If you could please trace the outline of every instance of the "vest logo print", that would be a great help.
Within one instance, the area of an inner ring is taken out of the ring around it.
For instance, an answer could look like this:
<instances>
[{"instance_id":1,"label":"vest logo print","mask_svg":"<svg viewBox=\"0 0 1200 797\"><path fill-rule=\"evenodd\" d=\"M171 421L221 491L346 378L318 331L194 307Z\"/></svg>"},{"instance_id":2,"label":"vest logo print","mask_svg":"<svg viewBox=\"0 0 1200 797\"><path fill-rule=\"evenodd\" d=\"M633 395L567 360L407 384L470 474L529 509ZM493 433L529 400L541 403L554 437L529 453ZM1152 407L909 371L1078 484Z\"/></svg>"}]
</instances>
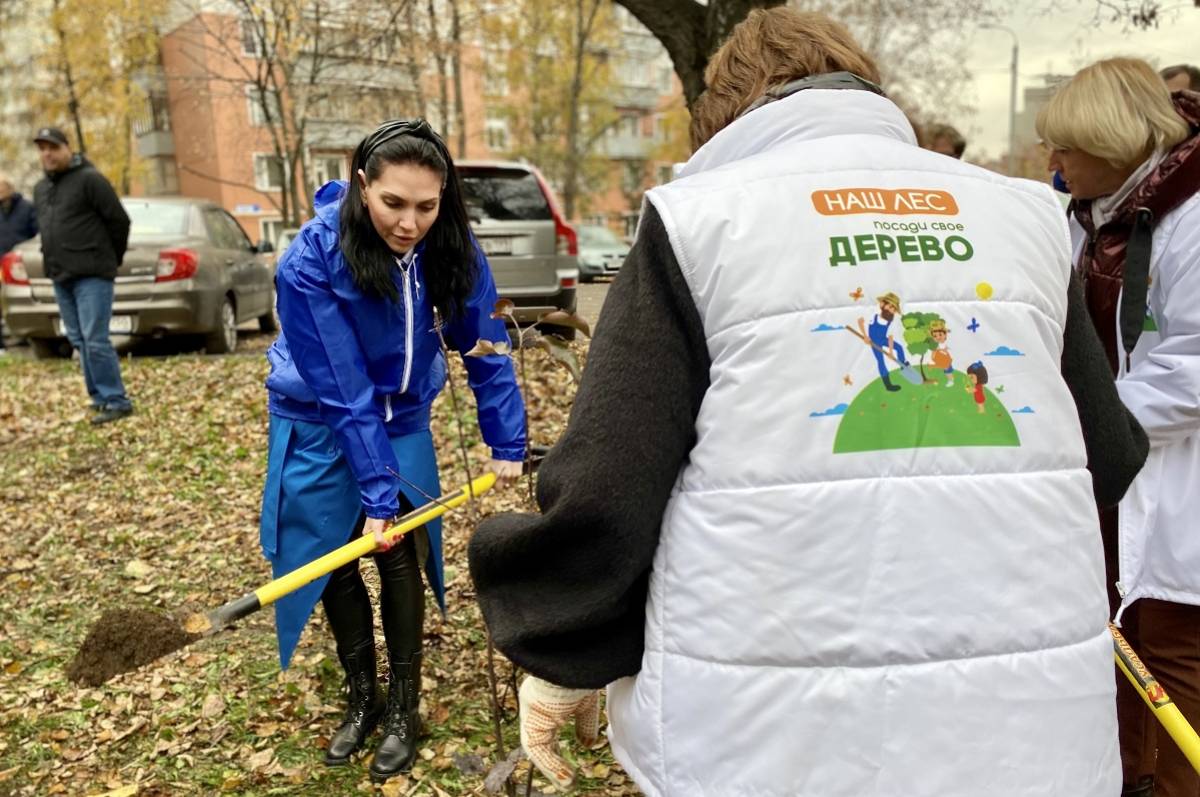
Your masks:
<instances>
[{"instance_id":1,"label":"vest logo print","mask_svg":"<svg viewBox=\"0 0 1200 797\"><path fill-rule=\"evenodd\" d=\"M839 216L859 214L911 215L931 215L954 216L960 212L954 197L949 192L931 189L843 188L838 189L814 191L811 196L813 206L818 213L825 216Z\"/></svg>"},{"instance_id":2,"label":"vest logo print","mask_svg":"<svg viewBox=\"0 0 1200 797\"><path fill-rule=\"evenodd\" d=\"M994 365L1025 354L1009 345L985 344L972 334L967 363L953 353L950 340L953 329L970 330L965 318L957 319L935 309L902 312L902 298L892 290L873 297L873 309L860 308L856 318L842 325L822 323L813 332L847 331L856 341L845 339L851 355L850 372L840 377L840 389L855 388L855 374L863 385L849 402L841 402L829 410L809 414L813 418L840 416L833 448L835 454L927 447L1020 446L1020 439L1012 413L1032 415L1035 411L1027 405L1010 412L1001 399L1005 386L990 384L989 367L982 362L985 355ZM867 296L861 287L849 295L857 304ZM972 318L976 330L981 326Z\"/></svg>"}]
</instances>

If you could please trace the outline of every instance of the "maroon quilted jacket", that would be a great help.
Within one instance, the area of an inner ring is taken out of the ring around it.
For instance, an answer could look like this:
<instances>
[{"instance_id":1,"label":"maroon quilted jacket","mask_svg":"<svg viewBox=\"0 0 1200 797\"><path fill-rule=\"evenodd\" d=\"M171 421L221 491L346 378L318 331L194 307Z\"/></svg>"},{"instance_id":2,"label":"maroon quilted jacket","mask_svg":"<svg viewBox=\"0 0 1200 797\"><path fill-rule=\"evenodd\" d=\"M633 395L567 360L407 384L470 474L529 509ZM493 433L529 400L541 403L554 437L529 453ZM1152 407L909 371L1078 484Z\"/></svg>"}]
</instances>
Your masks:
<instances>
[{"instance_id":1,"label":"maroon quilted jacket","mask_svg":"<svg viewBox=\"0 0 1200 797\"><path fill-rule=\"evenodd\" d=\"M1159 165L1126 200L1100 229L1094 229L1090 200L1073 201L1070 210L1089 236L1080 262L1076 264L1084 278L1087 305L1116 376L1120 356L1132 350L1144 322L1151 234L1155 223L1200 189L1200 93L1184 91L1173 94L1176 109L1192 128L1190 137L1175 147ZM1118 344L1118 303L1123 304L1120 322L1124 352ZM1119 302L1124 287L1125 298Z\"/></svg>"}]
</instances>

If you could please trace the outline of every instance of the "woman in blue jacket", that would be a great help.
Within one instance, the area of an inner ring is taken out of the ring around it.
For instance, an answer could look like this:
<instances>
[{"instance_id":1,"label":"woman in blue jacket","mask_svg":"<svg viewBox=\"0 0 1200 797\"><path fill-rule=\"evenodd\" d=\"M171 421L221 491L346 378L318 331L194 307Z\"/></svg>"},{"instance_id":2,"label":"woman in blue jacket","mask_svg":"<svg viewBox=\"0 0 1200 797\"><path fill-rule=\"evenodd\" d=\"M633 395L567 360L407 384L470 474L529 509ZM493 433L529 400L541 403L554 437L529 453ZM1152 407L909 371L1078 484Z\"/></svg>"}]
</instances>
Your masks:
<instances>
[{"instance_id":1,"label":"woman in blue jacket","mask_svg":"<svg viewBox=\"0 0 1200 797\"><path fill-rule=\"evenodd\" d=\"M448 346L465 353L480 339L508 341L503 322L490 318L497 296L489 266L471 234L454 165L443 142L423 120L387 122L357 145L349 183L330 182L315 194L316 214L280 259L275 285L282 332L269 351L269 455L261 524L262 547L277 576L344 544L354 533L374 534L379 544L375 556L381 580L381 612L391 675L386 704L377 697L371 603L355 562L276 603L276 623L281 665L285 668L317 599L323 603L349 684L349 709L326 752L326 764L344 764L382 719L384 737L370 766L378 780L411 767L416 751L424 600L419 563L444 612L440 522L432 522L388 549L381 535L390 520L440 493L429 408L447 378L437 325ZM484 439L492 450L491 468L503 482L519 478L525 447L523 403L507 356L464 357Z\"/></svg>"}]
</instances>

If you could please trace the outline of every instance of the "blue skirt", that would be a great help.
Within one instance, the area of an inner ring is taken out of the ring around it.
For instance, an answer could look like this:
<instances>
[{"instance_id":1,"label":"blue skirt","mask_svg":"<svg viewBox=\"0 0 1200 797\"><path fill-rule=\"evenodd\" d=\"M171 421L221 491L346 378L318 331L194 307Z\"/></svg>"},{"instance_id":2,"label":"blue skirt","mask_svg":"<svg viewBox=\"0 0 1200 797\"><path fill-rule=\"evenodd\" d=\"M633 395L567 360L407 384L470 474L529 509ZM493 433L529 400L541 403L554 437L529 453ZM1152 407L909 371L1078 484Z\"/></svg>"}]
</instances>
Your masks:
<instances>
[{"instance_id":1,"label":"blue skirt","mask_svg":"<svg viewBox=\"0 0 1200 797\"><path fill-rule=\"evenodd\" d=\"M363 512L357 481L337 444L329 426L270 415L268 464L261 512L260 539L263 552L271 564L275 579L324 555L348 542ZM403 475L421 490L401 482L400 491L415 508L429 502L428 496L441 495L432 435L428 430L389 438ZM328 581L327 575L285 596L274 604L280 666L286 670L301 633ZM418 552L426 551L425 566L427 578L444 613L445 601L441 537L441 519L428 522L416 539Z\"/></svg>"}]
</instances>

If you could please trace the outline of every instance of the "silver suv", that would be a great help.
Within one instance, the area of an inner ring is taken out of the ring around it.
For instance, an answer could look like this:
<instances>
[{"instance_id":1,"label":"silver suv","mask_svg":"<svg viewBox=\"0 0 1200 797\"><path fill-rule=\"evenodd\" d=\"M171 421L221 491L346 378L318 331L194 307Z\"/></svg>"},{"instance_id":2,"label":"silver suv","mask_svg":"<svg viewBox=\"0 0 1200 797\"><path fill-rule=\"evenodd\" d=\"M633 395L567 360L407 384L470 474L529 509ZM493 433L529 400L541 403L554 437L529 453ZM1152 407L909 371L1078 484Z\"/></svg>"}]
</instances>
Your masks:
<instances>
[{"instance_id":1,"label":"silver suv","mask_svg":"<svg viewBox=\"0 0 1200 797\"><path fill-rule=\"evenodd\" d=\"M510 299L516 304L516 320L523 325L536 322L539 317L556 309L574 312L576 307L576 287L579 277L577 236L575 232L565 221L544 179L535 168L522 163L498 161L460 161L455 164L462 183L464 199L474 232L491 266L500 296ZM568 328L550 328L552 332L571 338L575 330Z\"/></svg>"}]
</instances>

